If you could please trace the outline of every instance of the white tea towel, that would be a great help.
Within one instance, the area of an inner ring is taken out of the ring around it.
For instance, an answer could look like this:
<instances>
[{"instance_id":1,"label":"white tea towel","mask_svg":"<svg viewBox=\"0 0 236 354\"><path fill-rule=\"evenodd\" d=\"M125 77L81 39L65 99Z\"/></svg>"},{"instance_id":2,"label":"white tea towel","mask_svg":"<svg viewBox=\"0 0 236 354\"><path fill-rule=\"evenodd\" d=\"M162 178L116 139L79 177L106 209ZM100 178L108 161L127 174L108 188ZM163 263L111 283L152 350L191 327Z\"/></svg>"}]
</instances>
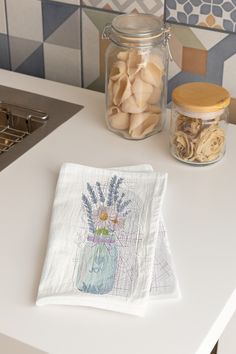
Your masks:
<instances>
[{"instance_id":1,"label":"white tea towel","mask_svg":"<svg viewBox=\"0 0 236 354\"><path fill-rule=\"evenodd\" d=\"M155 300L161 299L165 300L176 299L180 299L180 290L178 281L174 267L168 240L166 228L164 222L162 215L160 219L160 224L157 230L158 234L155 255L153 272L153 276L151 284L150 293L150 298ZM113 170L141 172L153 172L152 166L147 164L142 165L121 167L113 169Z\"/></svg>"},{"instance_id":2,"label":"white tea towel","mask_svg":"<svg viewBox=\"0 0 236 354\"><path fill-rule=\"evenodd\" d=\"M158 232L158 236L156 248L154 262L153 275L150 292L150 298L155 300L156 299L170 300L171 299L179 299L181 296L179 285L175 270L173 263L170 249L167 234L166 228L162 216L161 218Z\"/></svg>"},{"instance_id":3,"label":"white tea towel","mask_svg":"<svg viewBox=\"0 0 236 354\"><path fill-rule=\"evenodd\" d=\"M100 169L72 164L64 164L60 171L53 208L48 248L38 293L37 304L62 304L90 306L138 315L144 315L149 296L151 286L154 260L162 202L166 186L167 175L163 173L147 172L136 172Z\"/></svg>"}]
</instances>

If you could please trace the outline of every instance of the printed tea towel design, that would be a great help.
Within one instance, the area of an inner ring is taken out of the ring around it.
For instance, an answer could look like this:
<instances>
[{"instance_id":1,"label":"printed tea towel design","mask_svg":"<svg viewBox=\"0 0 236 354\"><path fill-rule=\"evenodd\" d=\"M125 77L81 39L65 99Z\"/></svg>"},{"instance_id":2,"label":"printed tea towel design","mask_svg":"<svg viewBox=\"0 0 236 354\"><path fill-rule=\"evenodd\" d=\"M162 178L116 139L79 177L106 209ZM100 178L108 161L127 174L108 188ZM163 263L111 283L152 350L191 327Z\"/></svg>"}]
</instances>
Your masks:
<instances>
[{"instance_id":1,"label":"printed tea towel design","mask_svg":"<svg viewBox=\"0 0 236 354\"><path fill-rule=\"evenodd\" d=\"M122 236L124 232L125 219L128 218L131 211L128 207L131 201L126 199L125 193L120 191L124 178L119 178L115 175L109 180L106 196L100 182L96 182L95 187L87 183L87 194L82 194L82 200L87 217L88 233L87 241L81 253L78 269L76 282L76 286L79 290L87 293L100 294L106 294L112 291L114 286L117 266L118 254L116 243L123 243Z\"/></svg>"},{"instance_id":2,"label":"printed tea towel design","mask_svg":"<svg viewBox=\"0 0 236 354\"><path fill-rule=\"evenodd\" d=\"M58 304L81 305L95 307L138 315L144 315L150 292L154 296L159 294L155 285L155 275L153 271L158 273L158 261L155 266L155 258L158 254L164 238L158 240L158 230L163 227L161 219L161 208L167 181L167 174L149 171L135 170L100 169L73 164L64 164L61 169L57 185L52 215L48 248L38 292L37 305ZM172 291L176 290L175 278L171 277L171 281Z\"/></svg>"}]
</instances>

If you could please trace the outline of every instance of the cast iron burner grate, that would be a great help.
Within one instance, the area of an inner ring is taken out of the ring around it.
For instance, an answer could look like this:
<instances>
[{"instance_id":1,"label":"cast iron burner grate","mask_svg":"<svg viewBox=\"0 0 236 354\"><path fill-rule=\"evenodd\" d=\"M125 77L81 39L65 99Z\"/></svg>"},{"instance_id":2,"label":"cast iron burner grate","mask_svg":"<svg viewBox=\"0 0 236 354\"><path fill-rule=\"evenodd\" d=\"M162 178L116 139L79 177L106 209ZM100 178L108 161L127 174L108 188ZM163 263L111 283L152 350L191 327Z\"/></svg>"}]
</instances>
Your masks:
<instances>
[{"instance_id":1,"label":"cast iron burner grate","mask_svg":"<svg viewBox=\"0 0 236 354\"><path fill-rule=\"evenodd\" d=\"M0 102L0 154L6 152L16 144L21 142L25 138L36 130L44 125L48 119L48 115L42 111L36 110L22 106L15 105L4 102Z\"/></svg>"}]
</instances>

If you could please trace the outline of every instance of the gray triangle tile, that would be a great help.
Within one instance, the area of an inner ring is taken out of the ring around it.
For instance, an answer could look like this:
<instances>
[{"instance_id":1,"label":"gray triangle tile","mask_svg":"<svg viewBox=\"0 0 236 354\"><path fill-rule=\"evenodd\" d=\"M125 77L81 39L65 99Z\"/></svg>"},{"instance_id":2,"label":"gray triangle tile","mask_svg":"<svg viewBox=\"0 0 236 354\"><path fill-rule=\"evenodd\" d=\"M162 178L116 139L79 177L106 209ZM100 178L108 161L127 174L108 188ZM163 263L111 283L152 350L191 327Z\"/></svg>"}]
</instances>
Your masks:
<instances>
[{"instance_id":1,"label":"gray triangle tile","mask_svg":"<svg viewBox=\"0 0 236 354\"><path fill-rule=\"evenodd\" d=\"M42 9L40 1L30 0L8 0L4 2L6 3L7 20L8 34L14 37L24 38L37 41L42 41L43 37L42 28Z\"/></svg>"},{"instance_id":2,"label":"gray triangle tile","mask_svg":"<svg viewBox=\"0 0 236 354\"><path fill-rule=\"evenodd\" d=\"M83 9L83 22L82 20L83 28L82 32L83 42L83 47L82 51L83 57L83 70L84 86L87 87L96 81L96 83L93 87L98 87L99 78L104 76L104 62L105 46L107 42L101 40L101 34L104 28L107 23L111 23L116 14L112 12L100 11L94 9L90 9L86 8L88 9Z\"/></svg>"},{"instance_id":3,"label":"gray triangle tile","mask_svg":"<svg viewBox=\"0 0 236 354\"><path fill-rule=\"evenodd\" d=\"M79 49L77 49L60 46L53 44L44 42L43 46L44 48L44 58L45 74L45 78L51 80L65 83L77 86L80 86L81 82L81 61L80 63L81 54Z\"/></svg>"},{"instance_id":4,"label":"gray triangle tile","mask_svg":"<svg viewBox=\"0 0 236 354\"><path fill-rule=\"evenodd\" d=\"M66 20L66 19L70 17L74 12L78 10L78 5L75 5L62 3L55 1L45 0L41 0L42 2L43 25L43 37L45 41L60 25L62 25Z\"/></svg>"},{"instance_id":5,"label":"gray triangle tile","mask_svg":"<svg viewBox=\"0 0 236 354\"><path fill-rule=\"evenodd\" d=\"M80 11L79 9L74 13L62 24L47 38L46 42L49 43L76 49L80 49Z\"/></svg>"},{"instance_id":6,"label":"gray triangle tile","mask_svg":"<svg viewBox=\"0 0 236 354\"><path fill-rule=\"evenodd\" d=\"M10 54L11 58L12 70L14 70L24 62L42 43L40 42L26 39L15 37L10 36L9 38Z\"/></svg>"},{"instance_id":7,"label":"gray triangle tile","mask_svg":"<svg viewBox=\"0 0 236 354\"><path fill-rule=\"evenodd\" d=\"M9 70L11 68L10 61L9 49L8 36L5 34L0 33L0 68L1 68Z\"/></svg>"},{"instance_id":8,"label":"gray triangle tile","mask_svg":"<svg viewBox=\"0 0 236 354\"><path fill-rule=\"evenodd\" d=\"M22 64L18 67L17 67L15 71L18 72L37 77L44 78L44 63L43 48L43 44L41 44Z\"/></svg>"}]
</instances>

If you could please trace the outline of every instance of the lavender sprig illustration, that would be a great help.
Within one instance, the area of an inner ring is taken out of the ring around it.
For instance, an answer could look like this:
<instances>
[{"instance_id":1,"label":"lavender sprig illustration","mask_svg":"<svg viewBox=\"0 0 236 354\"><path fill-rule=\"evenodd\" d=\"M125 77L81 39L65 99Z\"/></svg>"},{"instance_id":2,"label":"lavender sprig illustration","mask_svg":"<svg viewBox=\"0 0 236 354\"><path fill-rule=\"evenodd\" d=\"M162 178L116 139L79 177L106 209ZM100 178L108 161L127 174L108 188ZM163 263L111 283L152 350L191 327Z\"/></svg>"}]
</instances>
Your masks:
<instances>
[{"instance_id":1,"label":"lavender sprig illustration","mask_svg":"<svg viewBox=\"0 0 236 354\"><path fill-rule=\"evenodd\" d=\"M130 210L126 211L123 215L124 219L130 212Z\"/></svg>"},{"instance_id":2,"label":"lavender sprig illustration","mask_svg":"<svg viewBox=\"0 0 236 354\"><path fill-rule=\"evenodd\" d=\"M103 192L101 188L101 184L98 182L96 182L96 184L98 192L99 198L101 203L104 203L105 202L105 198Z\"/></svg>"},{"instance_id":3,"label":"lavender sprig illustration","mask_svg":"<svg viewBox=\"0 0 236 354\"><path fill-rule=\"evenodd\" d=\"M119 212L119 210L120 206L123 201L123 199L125 196L124 192L123 194L122 192L121 196L117 202L117 207L116 205L117 209L117 212Z\"/></svg>"},{"instance_id":4,"label":"lavender sprig illustration","mask_svg":"<svg viewBox=\"0 0 236 354\"><path fill-rule=\"evenodd\" d=\"M116 202L118 200L119 196L119 189L124 179L123 178L119 178L117 181L116 185L114 189L114 201Z\"/></svg>"},{"instance_id":5,"label":"lavender sprig illustration","mask_svg":"<svg viewBox=\"0 0 236 354\"><path fill-rule=\"evenodd\" d=\"M85 208L86 210L88 223L89 229L89 231L93 234L95 233L95 229L92 215L92 206L85 194L82 195L82 200Z\"/></svg>"},{"instance_id":6,"label":"lavender sprig illustration","mask_svg":"<svg viewBox=\"0 0 236 354\"><path fill-rule=\"evenodd\" d=\"M113 203L113 197L116 183L117 179L117 176L116 175L112 177L110 182L107 201L107 206L111 206Z\"/></svg>"},{"instance_id":7,"label":"lavender sprig illustration","mask_svg":"<svg viewBox=\"0 0 236 354\"><path fill-rule=\"evenodd\" d=\"M90 183L87 183L87 193L82 195L82 201L84 205L87 216L87 219L89 232L95 236L105 237L116 235L124 226L124 218L131 212L128 207L132 200L126 198L126 194L121 192L121 186L124 179L120 177L119 179L115 174L108 183L108 187L105 192L102 187L101 183L97 181L95 185L91 185Z\"/></svg>"},{"instance_id":8,"label":"lavender sprig illustration","mask_svg":"<svg viewBox=\"0 0 236 354\"><path fill-rule=\"evenodd\" d=\"M91 199L94 204L97 204L97 198L95 193L92 187L88 182L87 184L87 188L90 195Z\"/></svg>"},{"instance_id":9,"label":"lavender sprig illustration","mask_svg":"<svg viewBox=\"0 0 236 354\"><path fill-rule=\"evenodd\" d=\"M126 201L121 204L120 205L118 209L117 207L117 211L120 213L122 213L125 209L131 202L131 200L128 200Z\"/></svg>"}]
</instances>

